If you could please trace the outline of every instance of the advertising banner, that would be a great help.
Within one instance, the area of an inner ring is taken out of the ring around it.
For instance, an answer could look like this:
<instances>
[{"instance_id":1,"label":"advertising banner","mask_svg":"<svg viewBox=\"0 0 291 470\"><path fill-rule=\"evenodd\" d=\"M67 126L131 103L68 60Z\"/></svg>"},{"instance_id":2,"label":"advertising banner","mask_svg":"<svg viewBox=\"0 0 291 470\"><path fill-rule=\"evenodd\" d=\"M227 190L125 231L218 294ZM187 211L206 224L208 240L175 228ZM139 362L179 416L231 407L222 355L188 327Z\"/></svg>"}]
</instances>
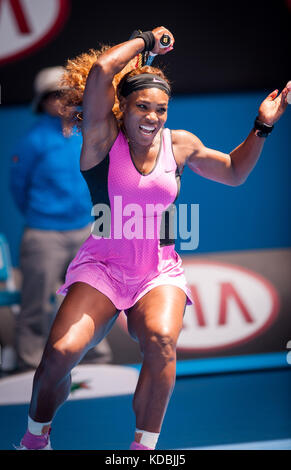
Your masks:
<instances>
[{"instance_id":1,"label":"advertising banner","mask_svg":"<svg viewBox=\"0 0 291 470\"><path fill-rule=\"evenodd\" d=\"M62 65L70 58L104 44L113 45L127 40L135 29L146 31L162 25L170 29L175 38L175 50L160 62L165 66L175 93L198 93L243 91L283 87L288 80L288 69L290 9L290 4L287 0L269 1L236 1L223 0L219 2L190 2L183 0L176 5L174 13L172 8L165 8L164 2L156 2L153 15L152 8L144 8L141 14L135 1L129 0L121 3L116 1L110 2L110 9L107 2L62 0L0 0L0 56L2 104L16 104L29 102L33 94L32 82L37 72L42 68L57 65ZM159 64L159 58L154 62Z\"/></svg>"}]
</instances>

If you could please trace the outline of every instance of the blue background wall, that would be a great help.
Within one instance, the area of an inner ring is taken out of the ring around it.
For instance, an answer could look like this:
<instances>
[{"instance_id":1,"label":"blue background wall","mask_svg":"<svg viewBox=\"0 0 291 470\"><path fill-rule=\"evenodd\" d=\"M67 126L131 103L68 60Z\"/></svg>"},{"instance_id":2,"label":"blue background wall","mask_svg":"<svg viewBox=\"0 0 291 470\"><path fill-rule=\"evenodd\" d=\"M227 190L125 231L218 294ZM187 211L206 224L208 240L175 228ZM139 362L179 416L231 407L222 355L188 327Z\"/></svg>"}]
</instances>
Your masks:
<instances>
[{"instance_id":1,"label":"blue background wall","mask_svg":"<svg viewBox=\"0 0 291 470\"><path fill-rule=\"evenodd\" d=\"M291 240L291 226L290 221L291 205L290 182L290 135L291 113L289 108L276 125L273 133L267 140L260 159L247 181L240 187L231 187L208 180L197 175L186 168L183 174L179 203L200 204L200 229L199 246L194 253L268 248L289 247ZM197 135L206 146L225 152L230 152L246 138L252 127L260 102L273 90L265 90L260 93L256 92L241 94L216 94L181 96L172 99L170 106L167 127L174 129L185 129ZM6 235L11 247L13 264L18 266L19 245L24 222L13 202L9 190L9 172L10 158L16 141L28 129L35 119L28 106L0 108L1 141L0 146L1 157L0 164L0 231ZM194 252L183 251L183 255ZM179 251L179 238L176 249Z\"/></svg>"}]
</instances>

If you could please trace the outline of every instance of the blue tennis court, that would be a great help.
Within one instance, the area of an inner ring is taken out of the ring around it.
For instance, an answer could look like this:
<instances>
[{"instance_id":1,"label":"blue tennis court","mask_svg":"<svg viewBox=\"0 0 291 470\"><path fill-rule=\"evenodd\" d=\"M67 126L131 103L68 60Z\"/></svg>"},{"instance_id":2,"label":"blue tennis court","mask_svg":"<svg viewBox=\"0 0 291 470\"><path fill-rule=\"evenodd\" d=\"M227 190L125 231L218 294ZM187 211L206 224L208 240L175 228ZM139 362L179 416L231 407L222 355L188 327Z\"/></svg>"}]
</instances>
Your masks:
<instances>
[{"instance_id":1,"label":"blue tennis court","mask_svg":"<svg viewBox=\"0 0 291 470\"><path fill-rule=\"evenodd\" d=\"M157 448L161 450L178 449L264 450L291 450L291 407L290 403L291 369L284 358L285 354L278 353L268 356L269 362L263 356L244 358L240 357L208 360L182 361L178 364L176 386L167 412ZM52 445L55 450L127 450L131 441L135 425L133 412L131 408L132 395L124 389L121 395L97 397L68 400L58 413L54 421L52 433ZM8 450L19 441L25 429L28 407L28 403L0 405L1 424L0 437L0 448ZM255 369L265 359L265 366ZM102 382L102 374L96 380ZM134 366L127 369L139 369Z\"/></svg>"}]
</instances>

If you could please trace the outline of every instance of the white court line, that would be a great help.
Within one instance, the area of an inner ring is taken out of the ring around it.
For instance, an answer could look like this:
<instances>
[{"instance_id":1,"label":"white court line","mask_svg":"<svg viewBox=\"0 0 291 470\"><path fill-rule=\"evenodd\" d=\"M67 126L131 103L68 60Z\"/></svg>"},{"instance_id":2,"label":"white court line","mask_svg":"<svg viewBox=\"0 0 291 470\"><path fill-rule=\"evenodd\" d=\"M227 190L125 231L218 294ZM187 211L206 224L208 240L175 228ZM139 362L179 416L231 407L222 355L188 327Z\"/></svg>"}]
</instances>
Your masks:
<instances>
[{"instance_id":1,"label":"white court line","mask_svg":"<svg viewBox=\"0 0 291 470\"><path fill-rule=\"evenodd\" d=\"M75 400L123 395L131 395L134 393L138 379L138 371L132 368L118 365L89 364L87 365L80 365L75 367L72 373L72 383L76 387L71 393L68 400ZM0 405L26 404L30 402L33 378L35 371L30 371L1 379L0 380Z\"/></svg>"},{"instance_id":2,"label":"white court line","mask_svg":"<svg viewBox=\"0 0 291 470\"><path fill-rule=\"evenodd\" d=\"M240 443L220 445L215 446L199 447L184 448L183 450L291 450L291 439L285 439L281 440L262 441L256 442Z\"/></svg>"}]
</instances>

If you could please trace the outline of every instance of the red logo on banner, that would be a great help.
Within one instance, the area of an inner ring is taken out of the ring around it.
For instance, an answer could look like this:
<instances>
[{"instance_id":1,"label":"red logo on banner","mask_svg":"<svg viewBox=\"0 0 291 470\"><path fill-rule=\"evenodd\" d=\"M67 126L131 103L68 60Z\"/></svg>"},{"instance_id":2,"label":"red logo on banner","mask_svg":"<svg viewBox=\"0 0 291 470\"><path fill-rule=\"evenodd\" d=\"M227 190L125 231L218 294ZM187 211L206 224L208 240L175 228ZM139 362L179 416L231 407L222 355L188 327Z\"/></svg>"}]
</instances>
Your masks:
<instances>
[{"instance_id":1,"label":"red logo on banner","mask_svg":"<svg viewBox=\"0 0 291 470\"><path fill-rule=\"evenodd\" d=\"M274 286L266 279L257 273L242 267L223 263L208 261L196 261L191 262L187 260L184 264L185 274L191 289L194 302L194 305L187 307L183 324L183 329L179 338L178 347L180 351L198 352L219 350L238 345L246 342L258 336L271 326L279 311L279 296Z\"/></svg>"},{"instance_id":2,"label":"red logo on banner","mask_svg":"<svg viewBox=\"0 0 291 470\"><path fill-rule=\"evenodd\" d=\"M242 267L218 262L193 260L193 263L189 259L183 262L186 277L188 284L191 289L194 305L188 306L185 313L182 331L179 338L177 347L178 351L189 352L203 352L220 350L244 343L258 336L272 325L279 311L279 296L274 286L266 279L257 273ZM118 322L123 328L127 329L125 316L122 312Z\"/></svg>"},{"instance_id":3,"label":"red logo on banner","mask_svg":"<svg viewBox=\"0 0 291 470\"><path fill-rule=\"evenodd\" d=\"M69 9L69 0L0 0L0 64L14 61L33 52L48 43L59 31L63 25L68 15Z\"/></svg>"}]
</instances>

